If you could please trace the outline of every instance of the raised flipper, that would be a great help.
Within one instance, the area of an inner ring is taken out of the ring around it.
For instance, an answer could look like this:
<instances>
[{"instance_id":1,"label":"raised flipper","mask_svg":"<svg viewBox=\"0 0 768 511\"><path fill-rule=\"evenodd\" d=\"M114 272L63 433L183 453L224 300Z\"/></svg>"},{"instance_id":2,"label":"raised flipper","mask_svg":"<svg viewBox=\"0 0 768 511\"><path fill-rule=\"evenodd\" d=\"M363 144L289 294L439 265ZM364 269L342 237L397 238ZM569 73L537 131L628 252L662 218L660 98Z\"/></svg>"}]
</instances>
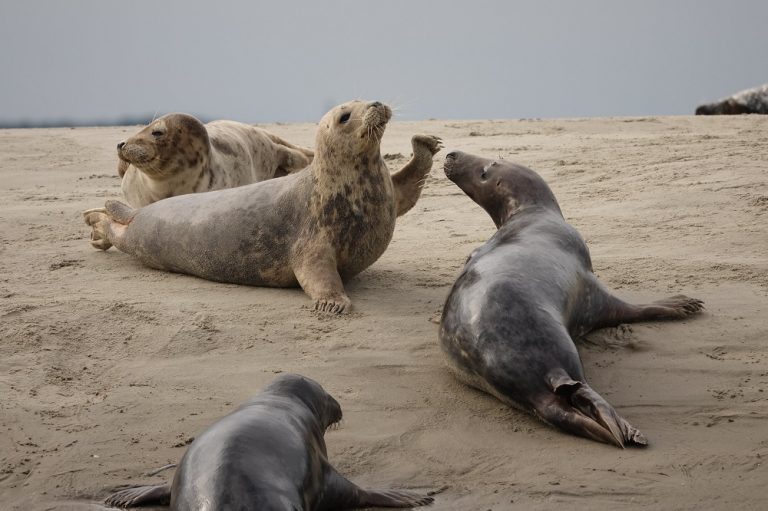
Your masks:
<instances>
[{"instance_id":1,"label":"raised flipper","mask_svg":"<svg viewBox=\"0 0 768 511\"><path fill-rule=\"evenodd\" d=\"M328 466L326 471L325 488L322 499L316 507L317 511L325 511L376 507L409 508L423 506L431 504L434 498L409 491L397 490L378 490L362 489L342 476L332 467Z\"/></svg>"},{"instance_id":2,"label":"raised flipper","mask_svg":"<svg viewBox=\"0 0 768 511\"><path fill-rule=\"evenodd\" d=\"M400 170L392 175L397 209L397 216L403 215L415 205L420 196L427 177L432 167L433 157L442 147L442 142L440 138L426 135L414 135L411 140L413 151L412 159Z\"/></svg>"},{"instance_id":3,"label":"raised flipper","mask_svg":"<svg viewBox=\"0 0 768 511\"><path fill-rule=\"evenodd\" d=\"M124 489L113 494L105 500L105 504L109 506L124 508L147 506L166 506L170 505L171 495L171 487L168 485L157 485L153 486L141 486Z\"/></svg>"},{"instance_id":4,"label":"raised flipper","mask_svg":"<svg viewBox=\"0 0 768 511\"><path fill-rule=\"evenodd\" d=\"M573 380L562 370L554 370L548 376L548 383L554 393L535 405L536 414L546 422L573 434L612 444L622 448L628 445L642 447L647 445L647 441L643 434L621 417L609 403L584 382Z\"/></svg>"}]
</instances>

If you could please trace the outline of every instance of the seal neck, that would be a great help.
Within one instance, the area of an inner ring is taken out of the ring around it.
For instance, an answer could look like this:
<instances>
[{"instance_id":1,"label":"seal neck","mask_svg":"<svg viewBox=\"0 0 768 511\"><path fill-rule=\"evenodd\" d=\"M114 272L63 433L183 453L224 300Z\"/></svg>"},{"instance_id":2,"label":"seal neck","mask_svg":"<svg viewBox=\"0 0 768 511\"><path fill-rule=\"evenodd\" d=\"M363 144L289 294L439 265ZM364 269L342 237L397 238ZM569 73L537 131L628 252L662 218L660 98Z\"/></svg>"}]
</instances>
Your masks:
<instances>
[{"instance_id":1,"label":"seal neck","mask_svg":"<svg viewBox=\"0 0 768 511\"><path fill-rule=\"evenodd\" d=\"M507 222L525 213L535 211L551 211L559 216L563 218L562 213L556 200L552 196L552 201L548 201L532 203L520 203L512 197L500 207L498 211L494 212L488 211L498 229L502 227Z\"/></svg>"}]
</instances>

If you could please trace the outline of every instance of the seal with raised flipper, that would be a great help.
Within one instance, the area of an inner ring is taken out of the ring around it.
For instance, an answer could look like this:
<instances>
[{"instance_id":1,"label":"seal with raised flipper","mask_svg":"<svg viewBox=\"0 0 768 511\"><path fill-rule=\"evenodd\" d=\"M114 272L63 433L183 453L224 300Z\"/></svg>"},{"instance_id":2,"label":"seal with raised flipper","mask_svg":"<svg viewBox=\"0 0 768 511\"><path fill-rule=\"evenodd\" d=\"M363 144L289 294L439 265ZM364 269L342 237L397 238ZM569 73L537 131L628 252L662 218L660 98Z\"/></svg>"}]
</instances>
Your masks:
<instances>
[{"instance_id":1,"label":"seal with raised flipper","mask_svg":"<svg viewBox=\"0 0 768 511\"><path fill-rule=\"evenodd\" d=\"M84 212L86 223L92 227L91 242L94 247L105 250L114 245L120 250L135 256L150 267L193 275L216 281L258 286L289 287L300 285L314 301L316 310L338 313L346 311L352 304L342 284L375 262L386 249L393 235L396 218L411 209L420 196L425 179L432 167L432 157L441 147L440 138L419 134L412 138L413 158L400 170L391 176L380 154L380 140L391 117L391 108L379 102L352 101L334 108L321 119L318 128L313 162L308 168L286 176L236 188L173 197L136 210L118 201L107 201L104 207Z\"/></svg>"},{"instance_id":2,"label":"seal with raised flipper","mask_svg":"<svg viewBox=\"0 0 768 511\"><path fill-rule=\"evenodd\" d=\"M121 490L106 499L106 505L121 507L168 505L175 511L223 510L254 511L325 511L373 507L408 508L430 504L434 499L411 491L362 489L337 472L328 460L324 434L329 427L342 419L341 405L315 381L303 376L287 374L277 378L259 394L209 427L192 442L178 466L171 485L140 486Z\"/></svg>"},{"instance_id":3,"label":"seal with raised flipper","mask_svg":"<svg viewBox=\"0 0 768 511\"><path fill-rule=\"evenodd\" d=\"M141 207L165 198L191 193L198 193L240 186L286 175L306 167L312 162L313 154L311 150L296 146L265 130L248 124L225 120L213 121L205 124L189 114L173 113L158 118L130 138L117 144L119 162L118 171L122 178L121 189L124 200L132 207Z\"/></svg>"},{"instance_id":4,"label":"seal with raised flipper","mask_svg":"<svg viewBox=\"0 0 768 511\"><path fill-rule=\"evenodd\" d=\"M461 380L500 399L506 403L533 413L546 422L574 434L619 446L647 444L646 438L587 383L574 341L594 329L639 321L686 318L703 310L703 301L680 295L644 305L629 304L614 296L594 275L588 248L579 233L565 221L555 196L544 180L532 170L509 162L487 159L460 152L451 152L446 157L444 168L446 176L489 213L499 230L485 244L472 252L445 303L439 333L440 343L451 367Z\"/></svg>"}]
</instances>

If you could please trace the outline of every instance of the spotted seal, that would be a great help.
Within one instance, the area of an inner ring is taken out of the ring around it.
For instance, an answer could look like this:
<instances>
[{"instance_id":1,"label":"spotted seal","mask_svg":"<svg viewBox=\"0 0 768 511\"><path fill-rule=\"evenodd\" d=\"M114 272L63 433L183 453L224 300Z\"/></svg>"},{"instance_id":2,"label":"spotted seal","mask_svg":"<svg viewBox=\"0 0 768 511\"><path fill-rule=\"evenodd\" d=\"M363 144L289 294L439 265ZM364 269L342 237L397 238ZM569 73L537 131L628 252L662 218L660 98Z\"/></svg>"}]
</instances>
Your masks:
<instances>
[{"instance_id":1,"label":"spotted seal","mask_svg":"<svg viewBox=\"0 0 768 511\"><path fill-rule=\"evenodd\" d=\"M495 396L504 402L532 412L546 422L571 433L619 446L647 444L645 437L617 413L587 382L574 341L594 329L632 322L665 319L683 319L702 310L703 301L680 295L644 305L631 305L612 295L594 275L588 248L578 232L564 220L555 196L542 178L530 169L507 162L488 159L453 151L445 157L445 175L489 213L499 230L485 244L472 252L445 303L439 334L440 343L451 367L463 381Z\"/></svg>"},{"instance_id":2,"label":"spotted seal","mask_svg":"<svg viewBox=\"0 0 768 511\"><path fill-rule=\"evenodd\" d=\"M193 116L182 113L173 113L158 118L130 138L117 144L119 163L118 171L122 178L121 190L124 200L133 207L141 207L165 198L191 193L197 193L240 186L285 175L307 167L313 158L313 152L294 145L267 131L251 125L233 121L221 120L204 124Z\"/></svg>"},{"instance_id":3,"label":"spotted seal","mask_svg":"<svg viewBox=\"0 0 768 511\"><path fill-rule=\"evenodd\" d=\"M84 212L85 222L92 227L91 242L94 247L105 250L114 244L119 250L133 255L150 267L193 275L216 281L258 286L289 287L300 285L313 300L317 310L340 313L349 309L351 302L345 292L343 283L375 262L387 247L393 234L396 218L411 209L418 199L432 164L432 156L441 148L439 138L419 134L412 138L413 158L400 170L391 176L380 154L380 140L391 117L391 108L379 102L352 101L334 108L321 119L317 133L314 160L308 168L286 176L237 188L173 197L136 210L118 201L107 201L104 207Z\"/></svg>"},{"instance_id":4,"label":"spotted seal","mask_svg":"<svg viewBox=\"0 0 768 511\"><path fill-rule=\"evenodd\" d=\"M410 491L362 489L338 473L328 460L324 434L329 427L342 419L340 404L316 382L304 376L287 374L277 378L260 393L198 435L186 451L177 469L171 485L140 486L122 490L106 498L106 505L121 507L168 505L175 511L221 510L256 511L317 511L374 507L411 507L429 505L434 499Z\"/></svg>"}]
</instances>

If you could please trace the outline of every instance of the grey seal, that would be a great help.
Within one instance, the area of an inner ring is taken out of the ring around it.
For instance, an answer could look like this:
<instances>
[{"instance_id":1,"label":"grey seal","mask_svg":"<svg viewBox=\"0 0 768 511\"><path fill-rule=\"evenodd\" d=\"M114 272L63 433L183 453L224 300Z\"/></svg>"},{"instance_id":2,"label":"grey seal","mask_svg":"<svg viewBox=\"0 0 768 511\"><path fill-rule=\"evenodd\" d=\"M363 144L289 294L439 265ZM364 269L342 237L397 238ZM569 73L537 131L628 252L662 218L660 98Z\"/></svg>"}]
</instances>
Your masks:
<instances>
[{"instance_id":1,"label":"grey seal","mask_svg":"<svg viewBox=\"0 0 768 511\"><path fill-rule=\"evenodd\" d=\"M324 434L329 427L342 419L340 404L315 381L299 375L286 374L277 378L260 393L209 427L193 441L180 461L171 485L140 486L121 490L105 499L107 505L121 507L169 505L173 511L227 511L325 511L371 507L412 507L430 504L434 499L410 491L362 489L338 473L328 460Z\"/></svg>"},{"instance_id":2,"label":"grey seal","mask_svg":"<svg viewBox=\"0 0 768 511\"><path fill-rule=\"evenodd\" d=\"M321 119L317 133L314 159L309 167L293 174L237 188L172 197L135 210L117 201L107 201L104 207L84 212L85 221L92 229L91 242L94 247L105 250L113 245L154 268L199 276L210 280L256 286L289 287L300 285L313 300L317 310L339 313L349 310L351 302L344 289L343 282L359 273L375 262L386 249L393 235L396 218L411 209L420 196L425 179L432 167L432 156L441 148L439 138L419 134L412 138L413 158L400 170L391 176L380 154L380 140L391 117L391 108L379 102L352 101L334 108Z\"/></svg>"},{"instance_id":3,"label":"grey seal","mask_svg":"<svg viewBox=\"0 0 768 511\"><path fill-rule=\"evenodd\" d=\"M240 186L281 176L303 169L309 165L313 157L313 151L296 146L265 130L248 124L225 120L213 121L205 124L189 114L173 113L160 117L131 137L116 144L120 163L118 171L122 178L121 189L124 200L133 207L141 207L165 198L191 193L197 193Z\"/></svg>"},{"instance_id":4,"label":"grey seal","mask_svg":"<svg viewBox=\"0 0 768 511\"><path fill-rule=\"evenodd\" d=\"M768 83L761 86L741 91L729 97L710 103L698 106L695 111L696 115L727 115L750 114L768 114Z\"/></svg>"},{"instance_id":5,"label":"grey seal","mask_svg":"<svg viewBox=\"0 0 768 511\"><path fill-rule=\"evenodd\" d=\"M629 304L614 296L594 275L588 248L577 230L565 221L555 196L544 180L532 170L509 162L487 159L459 152L447 154L444 168L446 176L489 213L499 230L490 239L471 254L453 287L444 306L439 334L440 344L451 368L465 382L495 396L504 402L533 413L544 421L571 433L622 447L626 445L646 445L647 441L640 431L623 419L608 402L588 385L574 341L594 329L639 321L686 318L703 310L703 301L680 295L644 305Z\"/></svg>"}]
</instances>

